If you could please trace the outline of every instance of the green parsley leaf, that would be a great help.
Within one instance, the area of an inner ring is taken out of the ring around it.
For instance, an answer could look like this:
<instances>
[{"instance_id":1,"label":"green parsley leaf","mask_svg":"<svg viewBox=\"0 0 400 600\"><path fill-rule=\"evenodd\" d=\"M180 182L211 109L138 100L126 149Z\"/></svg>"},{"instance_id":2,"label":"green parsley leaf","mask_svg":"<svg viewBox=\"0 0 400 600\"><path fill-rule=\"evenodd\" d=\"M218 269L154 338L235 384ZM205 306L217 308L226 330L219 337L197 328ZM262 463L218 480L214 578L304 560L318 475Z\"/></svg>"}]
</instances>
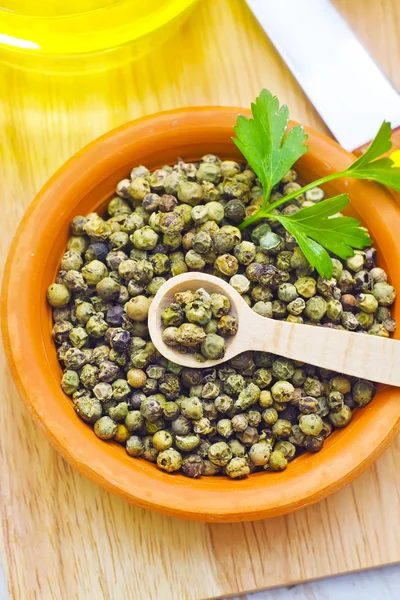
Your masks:
<instances>
[{"instance_id":1,"label":"green parsley leaf","mask_svg":"<svg viewBox=\"0 0 400 600\"><path fill-rule=\"evenodd\" d=\"M400 168L392 166L395 165L390 158L379 158L384 154L390 150L392 146L391 137L391 124L387 122L383 122L376 136L367 149L346 171L346 175L354 178L363 179L370 179L376 181L396 190L400 192Z\"/></svg>"},{"instance_id":2,"label":"green parsley leaf","mask_svg":"<svg viewBox=\"0 0 400 600\"><path fill-rule=\"evenodd\" d=\"M280 214L275 209L315 187L336 179L347 177L373 180L400 192L400 167L395 167L392 159L381 157L392 148L390 123L384 121L368 149L344 171L329 174L320 179L271 202L269 200L272 189L308 149L304 142L308 138L302 127L297 126L287 132L289 117L288 108L284 105L280 107L278 99L264 89L251 107L253 119L239 116L234 130L237 137L232 139L255 172L262 185L264 194L263 204L257 212L247 217L239 226L241 230L265 218L277 219L287 231L293 234L309 262L323 277L330 277L332 272L332 263L328 251L344 259L354 254L354 249L360 249L371 244L372 240L356 219L336 215L350 202L347 194L338 196L301 210L291 215Z\"/></svg>"},{"instance_id":3,"label":"green parsley leaf","mask_svg":"<svg viewBox=\"0 0 400 600\"><path fill-rule=\"evenodd\" d=\"M279 107L279 100L268 91L264 89L251 107L253 119L239 116L234 131L236 135L234 142L253 169L262 184L264 195L264 202L266 206L272 189L290 169L293 165L308 149L304 143L308 136L304 132L303 127L295 126L285 135L289 119L289 113L286 105Z\"/></svg>"},{"instance_id":4,"label":"green parsley leaf","mask_svg":"<svg viewBox=\"0 0 400 600\"><path fill-rule=\"evenodd\" d=\"M381 158L354 170L351 166L346 175L359 179L367 179L372 180L387 186L399 192L400 192L400 167L393 167L394 163L390 158Z\"/></svg>"},{"instance_id":5,"label":"green parsley leaf","mask_svg":"<svg viewBox=\"0 0 400 600\"><path fill-rule=\"evenodd\" d=\"M273 215L296 239L300 247L312 266L324 277L332 277L332 263L327 250L344 259L354 254L354 249L360 249L372 243L368 233L360 227L360 222L352 217L336 216L349 202L348 194L343 194L301 210L291 215L277 214Z\"/></svg>"},{"instance_id":6,"label":"green parsley leaf","mask_svg":"<svg viewBox=\"0 0 400 600\"><path fill-rule=\"evenodd\" d=\"M375 137L367 149L350 167L351 170L357 169L374 160L380 157L391 149L392 145L391 138L391 123L384 121Z\"/></svg>"},{"instance_id":7,"label":"green parsley leaf","mask_svg":"<svg viewBox=\"0 0 400 600\"><path fill-rule=\"evenodd\" d=\"M286 223L284 228L295 236L301 250L312 267L316 269L321 276L329 279L332 275L332 271L333 267L331 258L326 250L317 242L302 233L291 223Z\"/></svg>"}]
</instances>

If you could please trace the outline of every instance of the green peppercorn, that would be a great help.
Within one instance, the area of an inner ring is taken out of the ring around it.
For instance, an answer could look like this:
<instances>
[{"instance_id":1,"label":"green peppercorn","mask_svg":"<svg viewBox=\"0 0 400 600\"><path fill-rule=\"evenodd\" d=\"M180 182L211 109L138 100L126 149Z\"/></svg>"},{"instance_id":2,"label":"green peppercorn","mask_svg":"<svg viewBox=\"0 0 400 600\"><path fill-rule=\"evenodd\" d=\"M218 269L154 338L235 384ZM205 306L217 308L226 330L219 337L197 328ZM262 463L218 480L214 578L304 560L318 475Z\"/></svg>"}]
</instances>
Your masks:
<instances>
[{"instance_id":1,"label":"green peppercorn","mask_svg":"<svg viewBox=\"0 0 400 600\"><path fill-rule=\"evenodd\" d=\"M172 448L170 448L159 453L157 457L157 466L163 470L170 473L176 471L180 469L182 465L182 458L181 454Z\"/></svg>"},{"instance_id":2,"label":"green peppercorn","mask_svg":"<svg viewBox=\"0 0 400 600\"><path fill-rule=\"evenodd\" d=\"M199 456L194 454L190 455L184 457L182 463L182 473L187 476L193 478L197 478L201 476L203 468L203 459Z\"/></svg>"},{"instance_id":3,"label":"green peppercorn","mask_svg":"<svg viewBox=\"0 0 400 600\"><path fill-rule=\"evenodd\" d=\"M304 414L299 417L299 425L302 432L306 435L318 435L321 431L323 426L322 419L316 414Z\"/></svg>"},{"instance_id":4,"label":"green peppercorn","mask_svg":"<svg viewBox=\"0 0 400 600\"><path fill-rule=\"evenodd\" d=\"M59 283L54 283L49 286L47 293L47 299L50 305L56 308L61 308L66 307L72 297L70 291L66 285Z\"/></svg>"},{"instance_id":5,"label":"green peppercorn","mask_svg":"<svg viewBox=\"0 0 400 600\"><path fill-rule=\"evenodd\" d=\"M175 419L171 421L171 425L172 431L174 434L184 436L190 433L190 432L192 428L190 420L185 417L182 415L180 416L179 416Z\"/></svg>"},{"instance_id":6,"label":"green peppercorn","mask_svg":"<svg viewBox=\"0 0 400 600\"><path fill-rule=\"evenodd\" d=\"M67 245L67 251L75 252L79 254L83 254L86 250L89 244L87 237L81 234L79 235L74 235L69 238Z\"/></svg>"},{"instance_id":7,"label":"green peppercorn","mask_svg":"<svg viewBox=\"0 0 400 600\"><path fill-rule=\"evenodd\" d=\"M313 453L319 452L322 448L324 443L325 438L321 435L313 436L315 435L308 435L310 436L305 436L303 444L304 447L308 452Z\"/></svg>"},{"instance_id":8,"label":"green peppercorn","mask_svg":"<svg viewBox=\"0 0 400 600\"><path fill-rule=\"evenodd\" d=\"M79 383L80 379L78 373L72 370L68 370L64 372L61 381L61 386L63 390L67 395L71 396L75 392L76 392L79 387Z\"/></svg>"},{"instance_id":9,"label":"green peppercorn","mask_svg":"<svg viewBox=\"0 0 400 600\"><path fill-rule=\"evenodd\" d=\"M306 415L314 413L317 413L319 404L317 399L313 397L309 396L305 396L300 398L298 403L298 407L301 413Z\"/></svg>"},{"instance_id":10,"label":"green peppercorn","mask_svg":"<svg viewBox=\"0 0 400 600\"><path fill-rule=\"evenodd\" d=\"M374 316L373 314L369 314L365 312L360 312L355 315L356 318L361 328L365 330L369 330L372 326L374 323Z\"/></svg>"},{"instance_id":11,"label":"green peppercorn","mask_svg":"<svg viewBox=\"0 0 400 600\"><path fill-rule=\"evenodd\" d=\"M203 329L199 326L191 323L183 323L178 329L176 335L176 339L178 343L186 347L191 348L196 347L203 342L204 342L207 336Z\"/></svg>"},{"instance_id":12,"label":"green peppercorn","mask_svg":"<svg viewBox=\"0 0 400 600\"><path fill-rule=\"evenodd\" d=\"M352 417L352 412L350 408L345 404L340 411L335 413L330 412L329 417L330 422L335 426L339 428L344 427L349 423Z\"/></svg>"},{"instance_id":13,"label":"green peppercorn","mask_svg":"<svg viewBox=\"0 0 400 600\"><path fill-rule=\"evenodd\" d=\"M212 462L207 459L205 459L204 461L203 459L202 470L202 475L207 476L211 476L215 475L219 473L221 469L218 465L213 464Z\"/></svg>"},{"instance_id":14,"label":"green peppercorn","mask_svg":"<svg viewBox=\"0 0 400 600\"><path fill-rule=\"evenodd\" d=\"M129 411L126 417L124 422L129 432L139 431L143 429L144 423L144 418L139 410Z\"/></svg>"},{"instance_id":15,"label":"green peppercorn","mask_svg":"<svg viewBox=\"0 0 400 600\"><path fill-rule=\"evenodd\" d=\"M196 420L201 419L203 415L203 411L202 404L199 398L192 397L184 400L181 404L180 409L183 416L192 419Z\"/></svg>"},{"instance_id":16,"label":"green peppercorn","mask_svg":"<svg viewBox=\"0 0 400 600\"><path fill-rule=\"evenodd\" d=\"M184 312L186 318L190 323L194 323L200 325L204 325L208 323L211 319L212 315L211 308L209 304L198 300L194 300L186 305ZM176 325L176 323L171 323L172 325Z\"/></svg>"},{"instance_id":17,"label":"green peppercorn","mask_svg":"<svg viewBox=\"0 0 400 600\"><path fill-rule=\"evenodd\" d=\"M238 261L235 257L230 254L223 254L218 256L214 264L216 270L223 275L231 277L237 273L238 269Z\"/></svg>"},{"instance_id":18,"label":"green peppercorn","mask_svg":"<svg viewBox=\"0 0 400 600\"><path fill-rule=\"evenodd\" d=\"M214 233L212 237L214 249L217 255L223 255L230 252L233 248L235 244L235 237L228 231L223 231L223 227L219 231Z\"/></svg>"},{"instance_id":19,"label":"green peppercorn","mask_svg":"<svg viewBox=\"0 0 400 600\"><path fill-rule=\"evenodd\" d=\"M151 422L155 422L162 414L162 407L159 401L153 396L149 396L143 401L140 407L140 412L143 417L147 420Z\"/></svg>"},{"instance_id":20,"label":"green peppercorn","mask_svg":"<svg viewBox=\"0 0 400 600\"><path fill-rule=\"evenodd\" d=\"M127 402L119 402L119 403L109 409L109 416L115 421L119 421L123 420L127 417L128 413L128 406Z\"/></svg>"},{"instance_id":21,"label":"green peppercorn","mask_svg":"<svg viewBox=\"0 0 400 600\"><path fill-rule=\"evenodd\" d=\"M87 218L83 216L79 215L77 215L71 220L70 227L72 234L77 236L84 235L85 231L84 227L87 221Z\"/></svg>"},{"instance_id":22,"label":"green peppercorn","mask_svg":"<svg viewBox=\"0 0 400 600\"><path fill-rule=\"evenodd\" d=\"M271 454L268 465L275 471L282 471L286 469L287 467L288 461L283 452L282 452L278 450L274 450Z\"/></svg>"},{"instance_id":23,"label":"green peppercorn","mask_svg":"<svg viewBox=\"0 0 400 600\"><path fill-rule=\"evenodd\" d=\"M195 449L199 445L200 441L200 435L193 433L184 436L178 435L175 436L175 444L180 450L185 452L189 452Z\"/></svg>"},{"instance_id":24,"label":"green peppercorn","mask_svg":"<svg viewBox=\"0 0 400 600\"><path fill-rule=\"evenodd\" d=\"M250 474L250 468L247 461L245 457L234 456L229 462L226 466L225 471L228 476L232 479L236 479L243 478Z\"/></svg>"},{"instance_id":25,"label":"green peppercorn","mask_svg":"<svg viewBox=\"0 0 400 600\"><path fill-rule=\"evenodd\" d=\"M282 380L291 379L295 371L295 367L292 360L281 357L273 361L272 366L272 375L276 378Z\"/></svg>"},{"instance_id":26,"label":"green peppercorn","mask_svg":"<svg viewBox=\"0 0 400 600\"><path fill-rule=\"evenodd\" d=\"M67 369L78 370L83 367L86 362L86 356L83 351L74 347L67 350L64 356L64 363Z\"/></svg>"},{"instance_id":27,"label":"green peppercorn","mask_svg":"<svg viewBox=\"0 0 400 600\"><path fill-rule=\"evenodd\" d=\"M216 408L218 412L223 413L227 413L232 409L233 405L233 399L229 396L225 394L224 394L217 396L214 402Z\"/></svg>"},{"instance_id":28,"label":"green peppercorn","mask_svg":"<svg viewBox=\"0 0 400 600\"><path fill-rule=\"evenodd\" d=\"M248 426L244 431L237 433L237 436L240 441L244 444L248 446L251 446L259 441L259 434L256 428Z\"/></svg>"},{"instance_id":29,"label":"green peppercorn","mask_svg":"<svg viewBox=\"0 0 400 600\"><path fill-rule=\"evenodd\" d=\"M279 380L272 386L271 390L272 396L275 402L281 403L286 402L290 402L293 396L294 386L290 382L283 380Z\"/></svg>"},{"instance_id":30,"label":"green peppercorn","mask_svg":"<svg viewBox=\"0 0 400 600\"><path fill-rule=\"evenodd\" d=\"M82 369L80 376L80 381L86 389L90 389L94 388L98 382L98 376L99 370L96 366L89 364L85 364Z\"/></svg>"},{"instance_id":31,"label":"green peppercorn","mask_svg":"<svg viewBox=\"0 0 400 600\"><path fill-rule=\"evenodd\" d=\"M182 202L191 206L195 206L199 204L203 198L203 189L201 185L195 182L187 181L184 180L179 183L177 191L178 199Z\"/></svg>"},{"instance_id":32,"label":"green peppercorn","mask_svg":"<svg viewBox=\"0 0 400 600\"><path fill-rule=\"evenodd\" d=\"M338 375L329 380L330 389L333 391L338 391L342 393L343 395L347 394L351 392L351 385L350 381L347 377Z\"/></svg>"},{"instance_id":33,"label":"green peppercorn","mask_svg":"<svg viewBox=\"0 0 400 600\"><path fill-rule=\"evenodd\" d=\"M295 457L296 449L295 445L293 444L289 441L278 441L274 447L274 451L278 451L282 452L282 453L288 461L290 461Z\"/></svg>"},{"instance_id":34,"label":"green peppercorn","mask_svg":"<svg viewBox=\"0 0 400 600\"><path fill-rule=\"evenodd\" d=\"M152 439L154 447L159 451L163 451L168 449L172 446L173 440L172 435L168 431L164 430L159 430L154 434Z\"/></svg>"},{"instance_id":35,"label":"green peppercorn","mask_svg":"<svg viewBox=\"0 0 400 600\"><path fill-rule=\"evenodd\" d=\"M364 265L365 260L365 256L364 252L355 251L354 255L348 258L347 257L346 263L347 267L352 271L356 272L362 269Z\"/></svg>"},{"instance_id":36,"label":"green peppercorn","mask_svg":"<svg viewBox=\"0 0 400 600\"><path fill-rule=\"evenodd\" d=\"M337 322L340 320L343 310L342 303L338 300L333 299L329 299L326 304L326 315L330 321Z\"/></svg>"},{"instance_id":37,"label":"green peppercorn","mask_svg":"<svg viewBox=\"0 0 400 600\"><path fill-rule=\"evenodd\" d=\"M381 306L390 306L394 301L396 297L396 292L394 288L390 285L384 281L380 281L375 284L372 290L373 295Z\"/></svg>"},{"instance_id":38,"label":"green peppercorn","mask_svg":"<svg viewBox=\"0 0 400 600\"><path fill-rule=\"evenodd\" d=\"M284 249L284 241L282 237L271 231L266 232L260 239L260 246L262 251L267 254L276 254Z\"/></svg>"},{"instance_id":39,"label":"green peppercorn","mask_svg":"<svg viewBox=\"0 0 400 600\"><path fill-rule=\"evenodd\" d=\"M270 302L259 301L254 304L252 308L254 312L255 312L261 316L268 318L272 318L273 314L273 306L271 302Z\"/></svg>"},{"instance_id":40,"label":"green peppercorn","mask_svg":"<svg viewBox=\"0 0 400 600\"><path fill-rule=\"evenodd\" d=\"M240 433L246 430L248 426L248 420L247 415L243 413L239 413L239 414L234 415L231 421L232 428L236 433Z\"/></svg>"},{"instance_id":41,"label":"green peppercorn","mask_svg":"<svg viewBox=\"0 0 400 600\"><path fill-rule=\"evenodd\" d=\"M119 443L126 443L130 436L129 432L125 425L120 423L117 424L117 429L116 433L114 437L114 440Z\"/></svg>"},{"instance_id":42,"label":"green peppercorn","mask_svg":"<svg viewBox=\"0 0 400 600\"><path fill-rule=\"evenodd\" d=\"M301 277L296 280L294 284L298 293L305 298L309 298L313 297L316 293L316 281L310 277Z\"/></svg>"},{"instance_id":43,"label":"green peppercorn","mask_svg":"<svg viewBox=\"0 0 400 600\"><path fill-rule=\"evenodd\" d=\"M290 422L284 419L278 418L278 419L274 424L272 427L272 431L274 435L280 438L287 438L291 435L292 426Z\"/></svg>"},{"instance_id":44,"label":"green peppercorn","mask_svg":"<svg viewBox=\"0 0 400 600\"><path fill-rule=\"evenodd\" d=\"M339 411L343 408L344 402L344 397L342 393L338 391L333 391L329 393L328 398L328 402L329 408L331 412L341 412Z\"/></svg>"},{"instance_id":45,"label":"green peppercorn","mask_svg":"<svg viewBox=\"0 0 400 600\"><path fill-rule=\"evenodd\" d=\"M101 401L101 402L105 402L111 399L113 395L113 390L112 386L108 383L104 382L98 382L93 388L93 392L97 399Z\"/></svg>"},{"instance_id":46,"label":"green peppercorn","mask_svg":"<svg viewBox=\"0 0 400 600\"><path fill-rule=\"evenodd\" d=\"M143 442L141 438L135 435L132 435L127 439L126 444L126 450L129 455L133 457L139 457L143 455L145 447Z\"/></svg>"},{"instance_id":47,"label":"green peppercorn","mask_svg":"<svg viewBox=\"0 0 400 600\"><path fill-rule=\"evenodd\" d=\"M323 395L324 391L324 387L321 381L316 378L312 377L307 377L304 383L304 390L307 395L314 397L318 397Z\"/></svg>"},{"instance_id":48,"label":"green peppercorn","mask_svg":"<svg viewBox=\"0 0 400 600\"><path fill-rule=\"evenodd\" d=\"M259 399L260 395L260 388L252 382L239 392L238 399L234 403L235 410L245 411L251 406L257 403Z\"/></svg>"},{"instance_id":49,"label":"green peppercorn","mask_svg":"<svg viewBox=\"0 0 400 600\"><path fill-rule=\"evenodd\" d=\"M221 389L219 382L215 381L207 381L202 388L201 395L202 398L209 399L213 399L217 397L220 393Z\"/></svg>"},{"instance_id":50,"label":"green peppercorn","mask_svg":"<svg viewBox=\"0 0 400 600\"><path fill-rule=\"evenodd\" d=\"M226 345L224 338L216 334L210 333L211 334L206 334L205 338L201 345L201 352L207 359L216 360L221 358L225 355Z\"/></svg>"},{"instance_id":51,"label":"green peppercorn","mask_svg":"<svg viewBox=\"0 0 400 600\"><path fill-rule=\"evenodd\" d=\"M226 205L224 211L225 218L235 223L240 223L244 220L245 216L245 211L246 211L244 203L240 199L235 198L235 199L229 201Z\"/></svg>"},{"instance_id":52,"label":"green peppercorn","mask_svg":"<svg viewBox=\"0 0 400 600\"><path fill-rule=\"evenodd\" d=\"M363 407L367 405L372 399L375 392L374 386L370 381L359 380L353 385L352 390L352 394L354 401L358 406Z\"/></svg>"},{"instance_id":53,"label":"green peppercorn","mask_svg":"<svg viewBox=\"0 0 400 600\"><path fill-rule=\"evenodd\" d=\"M117 429L117 423L113 419L108 416L103 416L95 422L94 427L94 432L96 436L103 440L108 440L113 438L116 433Z\"/></svg>"},{"instance_id":54,"label":"green peppercorn","mask_svg":"<svg viewBox=\"0 0 400 600\"><path fill-rule=\"evenodd\" d=\"M218 322L218 333L224 337L237 335L238 327L238 320L235 316L227 315L220 318Z\"/></svg>"},{"instance_id":55,"label":"green peppercorn","mask_svg":"<svg viewBox=\"0 0 400 600\"><path fill-rule=\"evenodd\" d=\"M83 262L81 255L75 252L66 251L61 261L60 270L65 271L71 271L69 270L78 271L81 269Z\"/></svg>"},{"instance_id":56,"label":"green peppercorn","mask_svg":"<svg viewBox=\"0 0 400 600\"><path fill-rule=\"evenodd\" d=\"M176 346L179 344L177 336L178 331L178 327L167 327L162 333L162 339L164 343L170 346Z\"/></svg>"},{"instance_id":57,"label":"green peppercorn","mask_svg":"<svg viewBox=\"0 0 400 600\"><path fill-rule=\"evenodd\" d=\"M291 379L291 381L292 385L296 387L296 388L302 386L304 383L306 379L306 375L305 371L301 368L296 368Z\"/></svg>"},{"instance_id":58,"label":"green peppercorn","mask_svg":"<svg viewBox=\"0 0 400 600\"><path fill-rule=\"evenodd\" d=\"M208 459L214 464L218 466L223 466L227 465L232 458L232 453L228 445L224 442L218 442L210 446L208 450Z\"/></svg>"},{"instance_id":59,"label":"green peppercorn","mask_svg":"<svg viewBox=\"0 0 400 600\"><path fill-rule=\"evenodd\" d=\"M150 183L144 177L138 176L132 180L128 188L128 192L130 196L131 196L133 200L142 201L150 191Z\"/></svg>"},{"instance_id":60,"label":"green peppercorn","mask_svg":"<svg viewBox=\"0 0 400 600\"><path fill-rule=\"evenodd\" d=\"M261 441L251 446L249 452L249 457L252 463L257 466L264 466L268 461L270 457L271 452L269 444L264 441Z\"/></svg>"},{"instance_id":61,"label":"green peppercorn","mask_svg":"<svg viewBox=\"0 0 400 600\"><path fill-rule=\"evenodd\" d=\"M320 322L324 316L326 312L327 308L327 304L324 298L320 296L314 296L308 300L306 304L305 311L306 316L313 322Z\"/></svg>"},{"instance_id":62,"label":"green peppercorn","mask_svg":"<svg viewBox=\"0 0 400 600\"><path fill-rule=\"evenodd\" d=\"M139 321L145 321L147 318L149 307L149 300L145 296L139 295L134 298L132 298L125 304L124 308L127 314L132 320Z\"/></svg>"},{"instance_id":63,"label":"green peppercorn","mask_svg":"<svg viewBox=\"0 0 400 600\"><path fill-rule=\"evenodd\" d=\"M144 459L149 461L150 462L156 462L159 452L154 446L153 441L153 437L150 435L143 438L143 457Z\"/></svg>"},{"instance_id":64,"label":"green peppercorn","mask_svg":"<svg viewBox=\"0 0 400 600\"><path fill-rule=\"evenodd\" d=\"M198 171L197 169L196 177L199 182L202 183L205 181L213 183L219 183L221 176L221 169L219 165L211 163L206 163L204 162L200 164Z\"/></svg>"},{"instance_id":65,"label":"green peppercorn","mask_svg":"<svg viewBox=\"0 0 400 600\"><path fill-rule=\"evenodd\" d=\"M233 431L232 426L230 419L222 419L218 421L216 426L218 434L222 436L224 438L228 438L231 436Z\"/></svg>"},{"instance_id":66,"label":"green peppercorn","mask_svg":"<svg viewBox=\"0 0 400 600\"><path fill-rule=\"evenodd\" d=\"M273 402L272 393L268 390L261 390L260 394L259 401L260 406L266 408L272 406Z\"/></svg>"},{"instance_id":67,"label":"green peppercorn","mask_svg":"<svg viewBox=\"0 0 400 600\"><path fill-rule=\"evenodd\" d=\"M72 344L70 342L70 333L73 329L73 324L67 321L61 320L55 323L52 330L52 336L54 340L57 344L61 344L68 341L69 345L68 348L70 348Z\"/></svg>"},{"instance_id":68,"label":"green peppercorn","mask_svg":"<svg viewBox=\"0 0 400 600\"><path fill-rule=\"evenodd\" d=\"M272 407L267 407L262 413L262 418L266 425L271 426L275 424L277 422L278 418L278 413L276 409Z\"/></svg>"},{"instance_id":69,"label":"green peppercorn","mask_svg":"<svg viewBox=\"0 0 400 600\"><path fill-rule=\"evenodd\" d=\"M278 288L278 298L282 301L289 303L293 302L298 296L298 293L296 288L293 284L289 283L282 283Z\"/></svg>"}]
</instances>

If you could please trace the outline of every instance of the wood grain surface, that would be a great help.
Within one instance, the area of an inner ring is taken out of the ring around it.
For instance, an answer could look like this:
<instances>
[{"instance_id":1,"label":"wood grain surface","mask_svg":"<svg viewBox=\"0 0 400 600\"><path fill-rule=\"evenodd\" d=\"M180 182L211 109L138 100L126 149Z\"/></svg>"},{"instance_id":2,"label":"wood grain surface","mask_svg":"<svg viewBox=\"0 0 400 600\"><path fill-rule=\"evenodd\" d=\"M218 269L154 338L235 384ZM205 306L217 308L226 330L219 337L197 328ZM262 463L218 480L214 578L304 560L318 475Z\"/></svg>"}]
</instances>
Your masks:
<instances>
[{"instance_id":1,"label":"wood grain surface","mask_svg":"<svg viewBox=\"0 0 400 600\"><path fill-rule=\"evenodd\" d=\"M398 440L374 467L345 489L319 504L286 517L254 523L227 525L192 523L165 517L131 506L95 486L74 471L54 451L40 430L34 425L16 393L1 354L0 510L3 555L11 600L90 600L95 599L193 600L227 595L400 561L400 445ZM1 193L0 246L1 270L13 232L27 205L52 172L85 143L109 129L130 119L174 106L209 104L248 105L264 85L290 106L292 117L325 132L325 127L251 15L243 0L202 0L179 36L154 51L152 56L113 71L77 77L50 77L1 67L0 122ZM338 0L334 1L394 83L400 86L400 4L395 0Z\"/></svg>"}]
</instances>

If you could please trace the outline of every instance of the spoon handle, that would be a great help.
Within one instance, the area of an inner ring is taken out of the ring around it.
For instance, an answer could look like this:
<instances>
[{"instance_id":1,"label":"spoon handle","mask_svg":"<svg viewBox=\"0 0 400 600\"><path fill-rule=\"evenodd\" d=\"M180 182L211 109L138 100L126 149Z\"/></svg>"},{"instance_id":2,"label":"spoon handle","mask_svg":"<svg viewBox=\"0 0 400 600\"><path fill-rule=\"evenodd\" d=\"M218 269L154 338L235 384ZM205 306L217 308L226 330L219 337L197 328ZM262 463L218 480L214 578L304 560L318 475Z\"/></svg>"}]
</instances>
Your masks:
<instances>
[{"instance_id":1,"label":"spoon handle","mask_svg":"<svg viewBox=\"0 0 400 600\"><path fill-rule=\"evenodd\" d=\"M247 349L270 352L288 358L304 362L348 375L396 386L400 386L400 341L376 336L301 324L297 324L265 318L255 314L246 320L246 345Z\"/></svg>"}]
</instances>

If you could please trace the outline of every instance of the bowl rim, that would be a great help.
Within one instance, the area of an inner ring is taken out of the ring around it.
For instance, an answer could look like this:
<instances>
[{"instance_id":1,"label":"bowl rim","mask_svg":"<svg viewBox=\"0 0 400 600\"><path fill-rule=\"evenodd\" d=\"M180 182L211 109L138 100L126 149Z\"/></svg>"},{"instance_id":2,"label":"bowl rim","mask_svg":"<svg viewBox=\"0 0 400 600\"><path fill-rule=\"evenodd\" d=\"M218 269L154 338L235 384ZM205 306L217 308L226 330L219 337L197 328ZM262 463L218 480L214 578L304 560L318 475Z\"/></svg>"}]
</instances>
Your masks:
<instances>
[{"instance_id":1,"label":"bowl rim","mask_svg":"<svg viewBox=\"0 0 400 600\"><path fill-rule=\"evenodd\" d=\"M31 377L42 372L43 367L33 362L26 373L21 367L36 341L29 338L29 323L18 317L19 290L15 286L16 282L30 273L31 261L17 260L19 252L23 251L27 240L35 240L35 227L40 219L49 219L45 210L54 204L54 195L60 198L67 193L63 188L65 182L80 180L87 182L93 174L88 167L96 159L96 170L100 173L120 145L147 132L155 135L166 136L191 127L195 130L212 120L215 130L226 134L239 113L249 115L248 109L213 106L176 109L159 113L129 122L97 138L74 155L47 182L28 208L18 228L11 245L4 272L1 301L1 322L5 351L11 373L19 393L28 409L56 449L72 466L107 490L141 506L171 515L194 520L231 522L257 519L281 515L316 502L346 484L372 464L387 447L400 428L400 403L395 389L388 387L379 392L383 405L378 422L375 418L373 403L363 410L364 430L367 423L373 425L356 442L357 452L354 452L355 434L351 429L341 439L343 449L352 450L338 455L335 441L330 442L332 463L313 465L313 477L307 477L307 458L298 457L303 473L289 478L281 474L268 474L272 485L266 485L265 474L254 474L246 480L239 482L229 480L229 486L234 486L234 493L230 493L225 481L216 490L211 478L206 478L199 488L197 480L188 480L182 476L168 475L153 467L154 472L148 472L139 465L146 461L130 461L130 469L122 468L115 452L93 435L86 445L97 455L85 454L84 446L76 444L77 430L53 420L51 407L42 400L47 391L42 388L35 390L36 380ZM393 228L400 227L400 211L392 197L384 188L369 182L337 180L335 185L348 190L357 189L379 201L379 210L372 203L368 209L369 219L381 232L382 244L400 257L400 243L393 237ZM346 167L354 157L329 138L306 127L309 138L309 158L318 161L318 169L324 173ZM36 239L37 248L42 243ZM36 260L32 251L32 261Z\"/></svg>"}]
</instances>

